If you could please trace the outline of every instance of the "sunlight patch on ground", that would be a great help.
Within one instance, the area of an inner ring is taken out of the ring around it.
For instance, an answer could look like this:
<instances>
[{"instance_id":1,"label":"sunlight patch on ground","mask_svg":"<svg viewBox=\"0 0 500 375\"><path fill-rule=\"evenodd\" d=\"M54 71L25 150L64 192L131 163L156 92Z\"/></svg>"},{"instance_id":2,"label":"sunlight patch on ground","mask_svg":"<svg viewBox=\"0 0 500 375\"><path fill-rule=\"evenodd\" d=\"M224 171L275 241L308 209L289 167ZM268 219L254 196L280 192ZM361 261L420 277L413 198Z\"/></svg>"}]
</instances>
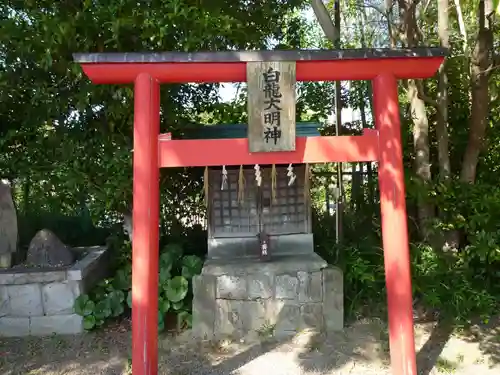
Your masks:
<instances>
[{"instance_id":1,"label":"sunlight patch on ground","mask_svg":"<svg viewBox=\"0 0 500 375\"><path fill-rule=\"evenodd\" d=\"M272 352L266 353L240 367L236 372L236 374L241 375L268 374L278 375L299 374L301 373L301 366L297 359L296 353Z\"/></svg>"}]
</instances>

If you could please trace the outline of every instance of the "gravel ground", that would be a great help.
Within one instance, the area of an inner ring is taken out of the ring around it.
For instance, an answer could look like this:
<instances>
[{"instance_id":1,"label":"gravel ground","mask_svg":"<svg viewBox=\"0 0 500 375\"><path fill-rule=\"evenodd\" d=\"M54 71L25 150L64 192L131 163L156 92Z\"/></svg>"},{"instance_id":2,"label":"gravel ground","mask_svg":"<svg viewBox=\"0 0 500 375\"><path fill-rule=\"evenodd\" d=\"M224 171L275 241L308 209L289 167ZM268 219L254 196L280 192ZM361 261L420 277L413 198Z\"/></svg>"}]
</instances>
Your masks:
<instances>
[{"instance_id":1,"label":"gravel ground","mask_svg":"<svg viewBox=\"0 0 500 375\"><path fill-rule=\"evenodd\" d=\"M177 336L164 335L160 338L159 375L213 375L217 374L246 375L260 375L268 373L275 375L313 375L348 374L352 375L389 374L387 327L379 321L359 321L341 332L321 336L310 332L303 332L287 342L270 340L256 341L205 343L196 342L190 338L189 331ZM130 375L130 335L128 323L122 323L110 327L105 331L77 336L57 336L42 338L10 339L0 339L0 375ZM470 375L491 375L500 373L500 324L490 323L488 327L476 327L470 331L451 335L451 329L430 324L416 326L416 341L418 353L419 373L423 375L449 374Z\"/></svg>"}]
</instances>

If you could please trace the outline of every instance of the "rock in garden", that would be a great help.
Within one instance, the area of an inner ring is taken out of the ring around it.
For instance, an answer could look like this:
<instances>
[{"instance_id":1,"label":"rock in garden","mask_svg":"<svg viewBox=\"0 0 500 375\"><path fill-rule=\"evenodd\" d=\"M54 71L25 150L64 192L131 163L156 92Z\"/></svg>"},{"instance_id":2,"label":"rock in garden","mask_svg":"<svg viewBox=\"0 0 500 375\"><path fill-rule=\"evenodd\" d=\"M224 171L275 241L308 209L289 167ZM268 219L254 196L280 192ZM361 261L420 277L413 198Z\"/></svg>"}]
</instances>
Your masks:
<instances>
[{"instance_id":1,"label":"rock in garden","mask_svg":"<svg viewBox=\"0 0 500 375\"><path fill-rule=\"evenodd\" d=\"M27 255L27 263L32 266L54 267L61 266L67 266L73 263L74 259L73 253L71 251L54 233L47 229L43 229L36 234L30 243Z\"/></svg>"},{"instance_id":2,"label":"rock in garden","mask_svg":"<svg viewBox=\"0 0 500 375\"><path fill-rule=\"evenodd\" d=\"M0 268L7 268L11 266L12 253L16 252L17 248L18 230L16 212L9 184L2 180L0 180Z\"/></svg>"}]
</instances>

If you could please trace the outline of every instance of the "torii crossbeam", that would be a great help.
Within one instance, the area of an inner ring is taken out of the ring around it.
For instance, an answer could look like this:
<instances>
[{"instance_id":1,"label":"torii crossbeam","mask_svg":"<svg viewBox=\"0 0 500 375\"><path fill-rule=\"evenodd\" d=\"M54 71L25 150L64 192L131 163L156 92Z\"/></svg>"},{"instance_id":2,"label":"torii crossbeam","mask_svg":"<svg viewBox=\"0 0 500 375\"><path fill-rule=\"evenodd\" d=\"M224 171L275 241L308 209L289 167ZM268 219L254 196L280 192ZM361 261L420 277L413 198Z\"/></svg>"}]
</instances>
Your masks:
<instances>
[{"instance_id":1,"label":"torii crossbeam","mask_svg":"<svg viewBox=\"0 0 500 375\"><path fill-rule=\"evenodd\" d=\"M134 118L133 195L132 314L132 370L134 375L157 375L158 369L157 319L158 307L159 167L200 166L378 161L379 180L385 269L388 305L391 363L393 375L416 375L410 266L401 135L397 86L397 79L418 79L431 77L443 62L447 50L436 48L421 48L408 50L367 49L347 50L244 51L180 53L175 52L155 53L111 53L75 54L74 59L94 83L107 84L134 84L135 111ZM248 139L200 140L171 140L160 132L160 83L197 83L246 82L246 63L253 61L296 61L296 80L304 81L372 80L376 130L367 130L360 136L297 138L295 152L248 153Z\"/></svg>"}]
</instances>

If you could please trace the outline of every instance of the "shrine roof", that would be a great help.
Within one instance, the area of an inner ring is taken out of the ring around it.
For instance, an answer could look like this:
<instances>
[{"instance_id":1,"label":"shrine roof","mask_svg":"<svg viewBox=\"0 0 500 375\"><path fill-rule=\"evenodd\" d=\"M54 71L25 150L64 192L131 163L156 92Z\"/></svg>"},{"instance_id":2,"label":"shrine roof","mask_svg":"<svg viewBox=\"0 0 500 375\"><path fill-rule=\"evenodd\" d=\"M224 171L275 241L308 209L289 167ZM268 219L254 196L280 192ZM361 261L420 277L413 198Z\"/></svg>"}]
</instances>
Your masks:
<instances>
[{"instance_id":1,"label":"shrine roof","mask_svg":"<svg viewBox=\"0 0 500 375\"><path fill-rule=\"evenodd\" d=\"M318 61L341 60L378 59L402 58L445 57L448 51L444 48L434 47L421 47L409 49L392 49L384 48L329 50L273 50L239 51L203 52L135 52L77 53L73 54L74 61L81 64L132 63L184 63L188 62L199 63L212 63L217 62L221 63L263 61Z\"/></svg>"},{"instance_id":2,"label":"shrine roof","mask_svg":"<svg viewBox=\"0 0 500 375\"><path fill-rule=\"evenodd\" d=\"M181 138L188 139L220 139L243 138L247 138L247 124L218 124L216 125L202 126L195 128L191 128L185 132L185 135ZM301 137L312 137L321 135L319 131L322 125L318 123L308 122L298 122L296 125L296 136Z\"/></svg>"}]
</instances>

